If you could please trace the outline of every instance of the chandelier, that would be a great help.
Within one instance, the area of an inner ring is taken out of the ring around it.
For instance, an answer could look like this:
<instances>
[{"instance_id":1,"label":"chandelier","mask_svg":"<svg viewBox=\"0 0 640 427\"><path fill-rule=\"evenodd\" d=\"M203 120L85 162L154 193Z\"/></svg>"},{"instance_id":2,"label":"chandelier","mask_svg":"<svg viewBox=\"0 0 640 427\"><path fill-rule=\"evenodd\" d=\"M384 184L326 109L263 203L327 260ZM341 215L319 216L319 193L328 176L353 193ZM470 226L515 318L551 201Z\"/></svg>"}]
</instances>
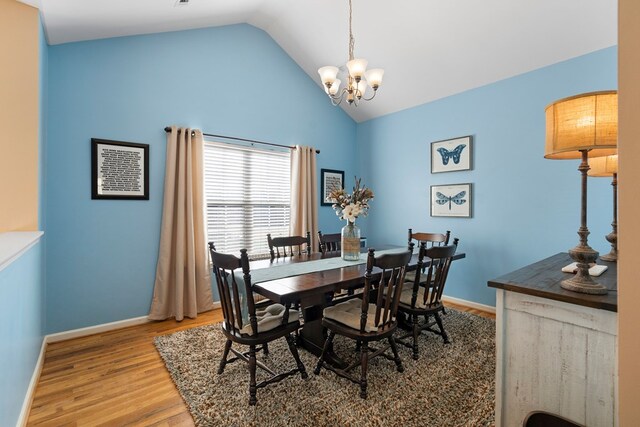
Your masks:
<instances>
[{"instance_id":1,"label":"chandelier","mask_svg":"<svg viewBox=\"0 0 640 427\"><path fill-rule=\"evenodd\" d=\"M349 105L357 106L360 100L368 101L374 98L381 84L384 71L383 69L376 69L366 70L368 62L366 59L358 58L354 58L354 47L355 41L352 30L352 0L349 0L349 59L346 64L347 72L346 86L341 89L340 86L342 82L337 77L339 71L338 67L332 66L325 66L318 69L322 84L333 105L337 107L345 98ZM369 98L364 97L367 85L373 89L373 95Z\"/></svg>"}]
</instances>

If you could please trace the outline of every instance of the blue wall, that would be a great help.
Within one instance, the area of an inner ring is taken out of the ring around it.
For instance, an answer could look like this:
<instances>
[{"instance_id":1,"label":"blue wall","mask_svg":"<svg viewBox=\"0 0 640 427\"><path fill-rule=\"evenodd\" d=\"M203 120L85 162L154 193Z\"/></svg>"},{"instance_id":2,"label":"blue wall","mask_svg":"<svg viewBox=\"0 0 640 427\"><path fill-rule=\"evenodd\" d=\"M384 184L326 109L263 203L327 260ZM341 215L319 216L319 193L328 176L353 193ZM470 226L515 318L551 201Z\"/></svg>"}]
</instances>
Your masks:
<instances>
[{"instance_id":1,"label":"blue wall","mask_svg":"<svg viewBox=\"0 0 640 427\"><path fill-rule=\"evenodd\" d=\"M461 240L460 249L468 254L468 258L455 264L448 281L446 295L491 305L495 304L495 291L487 287L487 280L575 246L578 240L580 183L577 161L556 161L543 159L545 132L544 107L555 100L584 92L617 88L617 49L612 47L479 88L360 124L357 130L357 143L361 172L376 194L369 217L362 225L371 245L386 243L404 243L409 226L418 231L443 232L448 229ZM432 218L429 214L429 189L432 184L473 183L473 215L471 219ZM474 136L473 171L430 174L430 142L466 135ZM590 245L604 254L610 250L603 236L609 232L612 215L610 178L589 179L589 211Z\"/></svg>"},{"instance_id":2,"label":"blue wall","mask_svg":"<svg viewBox=\"0 0 640 427\"><path fill-rule=\"evenodd\" d=\"M55 332L146 315L151 301L158 250L165 162L165 126L173 124L199 128L206 132L291 144L311 145L322 150L317 167L345 170L347 177L356 173L355 150L356 125L341 109L332 107L321 88L263 31L247 25L225 27L74 43L49 47L49 87L47 151L47 333ZM94 137L150 144L150 201L92 201L90 197L90 141ZM340 225L330 207L320 207L320 226L322 230L336 231Z\"/></svg>"},{"instance_id":3,"label":"blue wall","mask_svg":"<svg viewBox=\"0 0 640 427\"><path fill-rule=\"evenodd\" d=\"M40 351L43 337L42 328L43 309L42 300L44 294L42 271L42 243L38 243L23 255L0 272L0 426L11 426L16 424Z\"/></svg>"},{"instance_id":4,"label":"blue wall","mask_svg":"<svg viewBox=\"0 0 640 427\"><path fill-rule=\"evenodd\" d=\"M617 51L611 48L357 125L342 110L332 107L321 90L266 33L247 24L224 27L84 42L49 47L48 96L46 125L47 329L49 333L147 315L152 294L159 240L165 154L164 126L173 124L200 128L205 131L290 144L312 145L322 150L317 167L345 170L348 186L353 175L361 175L377 194L369 218L358 221L371 246L384 243L404 243L407 228L433 231L451 229L469 257L454 268L446 294L486 304L494 304L494 292L486 287L486 280L575 245L579 216L579 180L576 161L544 161L544 107L555 99L587 91L615 88ZM151 144L150 201L91 201L90 196L90 139L94 137ZM472 181L474 197L473 219L429 218L429 185ZM430 175L429 142L470 134L474 136L474 166L473 171ZM609 249L602 236L610 231L610 188L608 179L590 179L590 224L592 246L603 252ZM341 227L330 207L320 207L320 229L335 232Z\"/></svg>"}]
</instances>

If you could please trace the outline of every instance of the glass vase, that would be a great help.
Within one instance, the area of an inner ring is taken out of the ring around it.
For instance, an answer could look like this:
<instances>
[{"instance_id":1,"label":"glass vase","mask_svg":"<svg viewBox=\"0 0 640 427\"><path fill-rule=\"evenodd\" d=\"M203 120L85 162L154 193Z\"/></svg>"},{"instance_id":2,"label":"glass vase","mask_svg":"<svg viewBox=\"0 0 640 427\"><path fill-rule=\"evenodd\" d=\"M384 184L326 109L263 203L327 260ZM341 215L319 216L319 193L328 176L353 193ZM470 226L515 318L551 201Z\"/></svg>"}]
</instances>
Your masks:
<instances>
[{"instance_id":1,"label":"glass vase","mask_svg":"<svg viewBox=\"0 0 640 427\"><path fill-rule=\"evenodd\" d=\"M343 259L349 261L357 261L360 257L360 229L355 224L355 222L348 222L347 225L342 228L341 233L341 254Z\"/></svg>"}]
</instances>

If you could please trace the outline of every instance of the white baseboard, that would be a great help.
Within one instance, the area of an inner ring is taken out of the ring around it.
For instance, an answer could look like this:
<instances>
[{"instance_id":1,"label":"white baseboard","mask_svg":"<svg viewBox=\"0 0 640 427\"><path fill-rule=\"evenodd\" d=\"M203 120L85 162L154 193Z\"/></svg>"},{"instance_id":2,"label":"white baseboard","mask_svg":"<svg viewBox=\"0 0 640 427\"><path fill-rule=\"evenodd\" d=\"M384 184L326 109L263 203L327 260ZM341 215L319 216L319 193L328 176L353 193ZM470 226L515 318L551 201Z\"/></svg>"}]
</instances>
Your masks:
<instances>
[{"instance_id":1,"label":"white baseboard","mask_svg":"<svg viewBox=\"0 0 640 427\"><path fill-rule=\"evenodd\" d=\"M118 321L82 328L50 334L45 337L48 343L52 343L95 334L119 329L132 326L143 324L150 322L146 315L139 317Z\"/></svg>"},{"instance_id":2,"label":"white baseboard","mask_svg":"<svg viewBox=\"0 0 640 427\"><path fill-rule=\"evenodd\" d=\"M82 328L50 334L45 337L48 343L52 343L86 336L95 334L147 323L152 321L147 318L146 316L139 317L128 319ZM221 308L220 302L213 302L213 309Z\"/></svg>"},{"instance_id":3,"label":"white baseboard","mask_svg":"<svg viewBox=\"0 0 640 427\"><path fill-rule=\"evenodd\" d=\"M43 367L47 344L46 337L43 337L40 353L37 360L23 403L18 420L17 419L16 427L25 427L27 423L29 414L35 393L36 388Z\"/></svg>"},{"instance_id":4,"label":"white baseboard","mask_svg":"<svg viewBox=\"0 0 640 427\"><path fill-rule=\"evenodd\" d=\"M445 302L450 302L459 305L467 307L494 314L497 312L495 307L466 300L449 296L443 295L441 300Z\"/></svg>"}]
</instances>

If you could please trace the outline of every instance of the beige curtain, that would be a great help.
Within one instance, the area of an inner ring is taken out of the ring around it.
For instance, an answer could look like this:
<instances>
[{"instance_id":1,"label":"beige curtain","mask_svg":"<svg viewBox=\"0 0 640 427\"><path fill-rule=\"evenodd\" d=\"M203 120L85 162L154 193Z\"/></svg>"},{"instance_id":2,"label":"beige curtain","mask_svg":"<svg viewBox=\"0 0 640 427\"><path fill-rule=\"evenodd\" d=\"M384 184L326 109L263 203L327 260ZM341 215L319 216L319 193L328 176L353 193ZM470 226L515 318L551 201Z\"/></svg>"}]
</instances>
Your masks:
<instances>
[{"instance_id":1,"label":"beige curtain","mask_svg":"<svg viewBox=\"0 0 640 427\"><path fill-rule=\"evenodd\" d=\"M161 320L173 317L179 321L186 317L195 318L197 313L213 309L213 303L206 245L204 212L203 151L203 138L202 131L173 127L167 137L166 167L164 187L164 198L159 252L153 298L148 318L152 320Z\"/></svg>"},{"instance_id":2,"label":"beige curtain","mask_svg":"<svg viewBox=\"0 0 640 427\"><path fill-rule=\"evenodd\" d=\"M291 155L291 212L290 235L294 235L305 236L308 230L311 234L312 252L318 252L318 194L316 160L316 153L314 148L296 145Z\"/></svg>"}]
</instances>

